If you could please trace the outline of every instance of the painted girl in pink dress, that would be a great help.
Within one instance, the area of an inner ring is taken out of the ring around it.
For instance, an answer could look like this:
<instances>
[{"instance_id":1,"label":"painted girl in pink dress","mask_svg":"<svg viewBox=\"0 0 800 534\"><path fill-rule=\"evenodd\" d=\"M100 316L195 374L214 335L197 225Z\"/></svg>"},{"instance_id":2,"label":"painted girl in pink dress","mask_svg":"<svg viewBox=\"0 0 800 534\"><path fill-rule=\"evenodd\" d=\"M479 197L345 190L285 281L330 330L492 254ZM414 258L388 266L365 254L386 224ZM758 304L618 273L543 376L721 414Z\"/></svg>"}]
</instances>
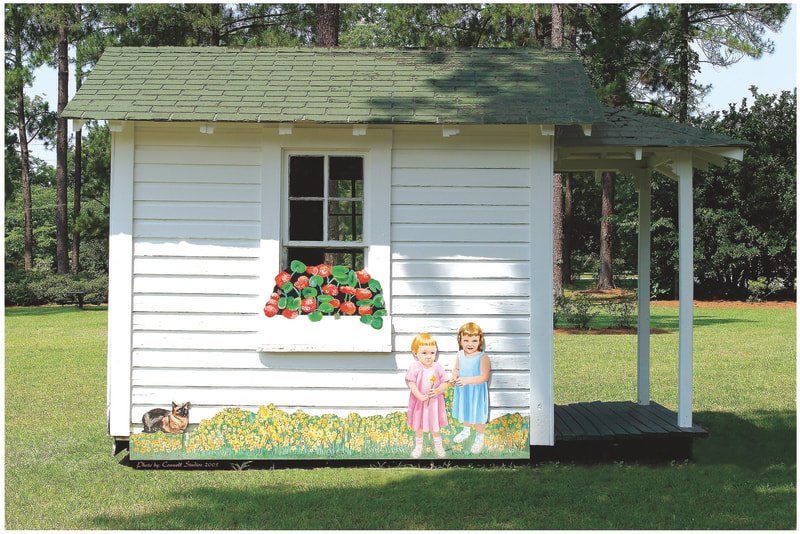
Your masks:
<instances>
[{"instance_id":1,"label":"painted girl in pink dress","mask_svg":"<svg viewBox=\"0 0 800 534\"><path fill-rule=\"evenodd\" d=\"M448 420L446 415L444 393L448 385L447 378L444 368L436 361L438 348L435 340L428 333L421 333L416 336L412 342L411 349L415 359L409 367L405 379L410 391L407 420L411 429L415 431L415 446L411 453L411 457L417 459L422 455L424 431L432 434L434 447L437 457L442 458L446 455L442 442L440 429L448 425Z\"/></svg>"}]
</instances>

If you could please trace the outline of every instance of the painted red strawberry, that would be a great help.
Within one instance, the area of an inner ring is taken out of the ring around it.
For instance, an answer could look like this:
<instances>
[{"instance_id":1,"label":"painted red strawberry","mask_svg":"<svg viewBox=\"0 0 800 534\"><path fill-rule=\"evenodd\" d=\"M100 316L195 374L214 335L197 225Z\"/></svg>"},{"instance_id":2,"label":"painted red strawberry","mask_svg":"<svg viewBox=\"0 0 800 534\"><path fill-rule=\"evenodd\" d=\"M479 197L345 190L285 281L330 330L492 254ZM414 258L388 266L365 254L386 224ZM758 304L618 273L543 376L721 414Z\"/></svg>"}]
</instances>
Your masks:
<instances>
[{"instance_id":1,"label":"painted red strawberry","mask_svg":"<svg viewBox=\"0 0 800 534\"><path fill-rule=\"evenodd\" d=\"M359 315L372 315L373 311L372 306L360 306L359 305L358 310Z\"/></svg>"},{"instance_id":2,"label":"painted red strawberry","mask_svg":"<svg viewBox=\"0 0 800 534\"><path fill-rule=\"evenodd\" d=\"M366 300L371 298L372 297L372 293L369 289L363 288L359 288L355 290L355 296L357 300Z\"/></svg>"},{"instance_id":3,"label":"painted red strawberry","mask_svg":"<svg viewBox=\"0 0 800 534\"><path fill-rule=\"evenodd\" d=\"M347 315L352 315L356 312L356 307L354 303L348 301L341 304L340 308L342 313L346 314Z\"/></svg>"},{"instance_id":4,"label":"painted red strawberry","mask_svg":"<svg viewBox=\"0 0 800 534\"><path fill-rule=\"evenodd\" d=\"M280 297L279 293L275 292L274 291L271 295L270 300L276 300L280 298Z\"/></svg>"},{"instance_id":5,"label":"painted red strawberry","mask_svg":"<svg viewBox=\"0 0 800 534\"><path fill-rule=\"evenodd\" d=\"M282 315L288 319L293 319L295 318L299 315L298 311L294 310L284 309L282 313Z\"/></svg>"},{"instance_id":6,"label":"painted red strawberry","mask_svg":"<svg viewBox=\"0 0 800 534\"><path fill-rule=\"evenodd\" d=\"M278 299L276 298L270 298L266 304L266 305L278 306Z\"/></svg>"},{"instance_id":7,"label":"painted red strawberry","mask_svg":"<svg viewBox=\"0 0 800 534\"><path fill-rule=\"evenodd\" d=\"M275 278L276 285L280 287L281 286L287 282L291 281L291 275L285 271L281 271Z\"/></svg>"},{"instance_id":8,"label":"painted red strawberry","mask_svg":"<svg viewBox=\"0 0 800 534\"><path fill-rule=\"evenodd\" d=\"M301 276L295 281L294 286L299 290L301 290L309 286L309 278L306 276Z\"/></svg>"},{"instance_id":9,"label":"painted red strawberry","mask_svg":"<svg viewBox=\"0 0 800 534\"><path fill-rule=\"evenodd\" d=\"M333 299L328 303L335 309L339 308L341 304L339 300L337 299Z\"/></svg>"},{"instance_id":10,"label":"painted red strawberry","mask_svg":"<svg viewBox=\"0 0 800 534\"><path fill-rule=\"evenodd\" d=\"M339 291L344 294L353 295L355 294L355 290L356 289L351 286L339 286Z\"/></svg>"},{"instance_id":11,"label":"painted red strawberry","mask_svg":"<svg viewBox=\"0 0 800 534\"><path fill-rule=\"evenodd\" d=\"M278 314L278 309L277 305L273 305L269 303L264 307L264 315L268 317L273 317Z\"/></svg>"},{"instance_id":12,"label":"painted red strawberry","mask_svg":"<svg viewBox=\"0 0 800 534\"><path fill-rule=\"evenodd\" d=\"M317 305L315 298L302 299L301 303L300 308L303 313L308 314L312 312L316 309Z\"/></svg>"},{"instance_id":13,"label":"painted red strawberry","mask_svg":"<svg viewBox=\"0 0 800 534\"><path fill-rule=\"evenodd\" d=\"M359 283L360 284L366 284L370 281L371 277L365 270L358 270L360 271L356 271L356 276Z\"/></svg>"},{"instance_id":14,"label":"painted red strawberry","mask_svg":"<svg viewBox=\"0 0 800 534\"><path fill-rule=\"evenodd\" d=\"M316 266L312 266L308 265L306 269L306 273L313 276L318 274L318 267Z\"/></svg>"},{"instance_id":15,"label":"painted red strawberry","mask_svg":"<svg viewBox=\"0 0 800 534\"><path fill-rule=\"evenodd\" d=\"M316 273L320 276L325 277L329 277L331 274L331 266L326 264L321 264L317 266L318 272Z\"/></svg>"},{"instance_id":16,"label":"painted red strawberry","mask_svg":"<svg viewBox=\"0 0 800 534\"><path fill-rule=\"evenodd\" d=\"M329 295L332 296L337 296L339 292L339 290L337 286L330 284L326 285L323 285L321 289L322 289L323 294Z\"/></svg>"}]
</instances>

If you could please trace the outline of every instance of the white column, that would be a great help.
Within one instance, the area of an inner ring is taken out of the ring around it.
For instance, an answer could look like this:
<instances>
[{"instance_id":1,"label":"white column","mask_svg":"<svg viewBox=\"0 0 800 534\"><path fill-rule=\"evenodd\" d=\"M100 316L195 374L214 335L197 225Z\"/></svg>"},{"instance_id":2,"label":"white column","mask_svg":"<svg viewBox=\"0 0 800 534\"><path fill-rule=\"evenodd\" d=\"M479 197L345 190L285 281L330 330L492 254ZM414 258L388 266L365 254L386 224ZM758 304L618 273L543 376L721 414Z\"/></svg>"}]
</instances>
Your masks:
<instances>
[{"instance_id":1,"label":"white column","mask_svg":"<svg viewBox=\"0 0 800 534\"><path fill-rule=\"evenodd\" d=\"M131 417L132 303L133 219L134 147L134 122L112 124L110 213L108 315L107 364L107 391L109 434L115 437L125 437L130 435Z\"/></svg>"},{"instance_id":2,"label":"white column","mask_svg":"<svg viewBox=\"0 0 800 534\"><path fill-rule=\"evenodd\" d=\"M531 234L530 253L531 270L530 303L531 361L530 366L530 445L554 445L553 366L553 221L552 213L553 161L553 137L540 135L538 128L531 128L530 150L531 157L530 224Z\"/></svg>"},{"instance_id":3,"label":"white column","mask_svg":"<svg viewBox=\"0 0 800 534\"><path fill-rule=\"evenodd\" d=\"M637 399L639 405L648 405L650 401L650 216L651 212L650 171L640 173L637 177L639 194L638 219L638 283L637 287L638 299L637 346Z\"/></svg>"},{"instance_id":4,"label":"white column","mask_svg":"<svg viewBox=\"0 0 800 534\"><path fill-rule=\"evenodd\" d=\"M679 336L678 388L678 427L692 427L692 388L693 344L693 189L692 161L691 153L685 152L677 156L675 162L675 171L679 178L678 195L679 229Z\"/></svg>"}]
</instances>

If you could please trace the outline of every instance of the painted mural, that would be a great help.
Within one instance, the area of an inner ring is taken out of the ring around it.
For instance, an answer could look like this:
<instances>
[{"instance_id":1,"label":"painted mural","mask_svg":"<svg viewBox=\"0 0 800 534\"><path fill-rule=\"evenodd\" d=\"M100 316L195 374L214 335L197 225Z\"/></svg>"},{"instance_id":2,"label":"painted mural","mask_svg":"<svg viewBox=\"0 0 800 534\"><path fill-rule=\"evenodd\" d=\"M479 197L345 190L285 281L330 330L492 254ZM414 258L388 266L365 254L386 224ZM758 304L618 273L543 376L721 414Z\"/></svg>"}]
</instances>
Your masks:
<instances>
[{"instance_id":1,"label":"painted mural","mask_svg":"<svg viewBox=\"0 0 800 534\"><path fill-rule=\"evenodd\" d=\"M489 385L492 363L485 351L484 334L476 323L466 323L458 331L459 351L453 368L449 373L438 361L438 347L434 338L425 332L417 335L412 342L411 351L414 358L404 377L409 393L407 410L384 415L364 416L354 413L341 417L331 414L315 416L298 410L290 414L272 404L260 407L256 412L234 408L225 409L190 430L182 423L188 419L189 401L182 404L173 403L172 410L153 409L142 416L145 432L131 436L130 455L132 460L231 459L428 459L465 458L497 459L529 458L529 418L518 413L507 414L489 421Z\"/></svg>"}]
</instances>

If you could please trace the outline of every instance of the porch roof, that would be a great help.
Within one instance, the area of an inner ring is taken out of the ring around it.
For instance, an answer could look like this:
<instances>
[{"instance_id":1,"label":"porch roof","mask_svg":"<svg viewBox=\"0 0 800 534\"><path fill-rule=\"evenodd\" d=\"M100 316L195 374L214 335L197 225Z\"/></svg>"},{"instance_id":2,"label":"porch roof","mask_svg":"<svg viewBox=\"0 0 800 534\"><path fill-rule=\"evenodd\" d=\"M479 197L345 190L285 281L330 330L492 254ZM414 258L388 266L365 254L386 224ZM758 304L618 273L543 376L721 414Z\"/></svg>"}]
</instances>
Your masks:
<instances>
[{"instance_id":1,"label":"porch roof","mask_svg":"<svg viewBox=\"0 0 800 534\"><path fill-rule=\"evenodd\" d=\"M64 118L116 120L275 122L311 121L321 123L517 124L588 124L603 121L603 112L575 51L482 48L452 50L299 48L135 47L108 48L62 114Z\"/></svg>"},{"instance_id":2,"label":"porch roof","mask_svg":"<svg viewBox=\"0 0 800 534\"><path fill-rule=\"evenodd\" d=\"M751 145L749 141L738 140L722 134L657 117L645 115L634 111L616 107L605 107L604 112L605 121L592 126L591 136L585 136L578 126L558 126L556 133L556 145L562 147L613 147L617 146L636 147L670 147L674 148L709 147L746 147Z\"/></svg>"}]
</instances>

